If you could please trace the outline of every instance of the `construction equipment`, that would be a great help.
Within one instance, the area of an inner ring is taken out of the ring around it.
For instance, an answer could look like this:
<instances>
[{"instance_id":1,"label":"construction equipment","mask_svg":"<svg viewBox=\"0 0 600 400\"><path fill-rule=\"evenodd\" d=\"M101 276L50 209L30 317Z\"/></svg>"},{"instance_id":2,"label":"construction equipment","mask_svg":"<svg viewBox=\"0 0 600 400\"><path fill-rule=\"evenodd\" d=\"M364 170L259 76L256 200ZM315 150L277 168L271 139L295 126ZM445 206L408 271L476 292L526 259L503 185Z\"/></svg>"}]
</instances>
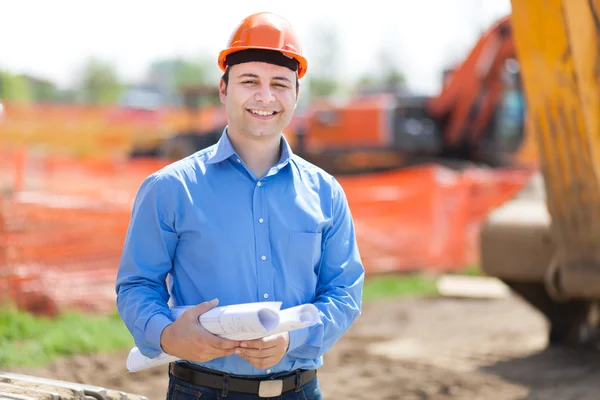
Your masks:
<instances>
[{"instance_id":1,"label":"construction equipment","mask_svg":"<svg viewBox=\"0 0 600 400\"><path fill-rule=\"evenodd\" d=\"M600 197L599 184L600 160L600 60L600 31L600 0L512 0L512 21L516 51L520 62L530 125L537 143L541 172L518 197L490 214L481 233L481 268L488 275L500 278L548 318L549 326L549 344L594 344L598 339L598 301L600 297Z\"/></svg>"},{"instance_id":2,"label":"construction equipment","mask_svg":"<svg viewBox=\"0 0 600 400\"><path fill-rule=\"evenodd\" d=\"M309 114L302 148L297 150L304 157L334 173L373 172L426 162L453 164L447 160L476 162L496 166L516 165L521 166L532 165L531 147L525 133L525 107L509 17L504 17L484 33L460 65L444 75L444 85L439 95L432 97L420 96L404 93L376 93L357 97L342 105L329 101L315 102Z\"/></svg>"}]
</instances>

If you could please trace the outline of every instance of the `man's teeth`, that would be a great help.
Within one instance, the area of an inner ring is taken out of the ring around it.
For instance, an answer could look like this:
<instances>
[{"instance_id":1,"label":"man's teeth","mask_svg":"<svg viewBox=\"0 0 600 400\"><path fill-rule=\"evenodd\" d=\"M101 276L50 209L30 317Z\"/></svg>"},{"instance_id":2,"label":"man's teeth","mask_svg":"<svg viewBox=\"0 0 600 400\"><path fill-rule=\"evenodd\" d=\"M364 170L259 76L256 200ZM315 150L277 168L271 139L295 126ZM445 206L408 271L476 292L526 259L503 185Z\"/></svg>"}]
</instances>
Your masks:
<instances>
[{"instance_id":1,"label":"man's teeth","mask_svg":"<svg viewBox=\"0 0 600 400\"><path fill-rule=\"evenodd\" d=\"M274 114L274 111L267 111L253 110L249 110L253 113L262 116L269 116Z\"/></svg>"}]
</instances>

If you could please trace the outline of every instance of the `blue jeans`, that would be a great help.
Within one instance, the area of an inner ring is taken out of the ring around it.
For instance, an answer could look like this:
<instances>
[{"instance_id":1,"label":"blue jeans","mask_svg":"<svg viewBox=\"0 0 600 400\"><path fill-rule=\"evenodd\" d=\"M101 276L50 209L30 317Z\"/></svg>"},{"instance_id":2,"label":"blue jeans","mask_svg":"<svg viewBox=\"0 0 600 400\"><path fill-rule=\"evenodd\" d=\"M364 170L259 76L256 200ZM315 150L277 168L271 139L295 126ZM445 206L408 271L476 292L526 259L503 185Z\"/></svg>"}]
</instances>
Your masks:
<instances>
[{"instance_id":1,"label":"blue jeans","mask_svg":"<svg viewBox=\"0 0 600 400\"><path fill-rule=\"evenodd\" d=\"M297 392L293 390L284 393L280 396L272 398L262 398L257 395L229 391L226 397L222 397L222 390L200 386L188 383L174 376L169 373L169 383L166 400L219 400L223 399L228 400L322 400L321 390L317 377L306 383L302 386L301 390Z\"/></svg>"}]
</instances>

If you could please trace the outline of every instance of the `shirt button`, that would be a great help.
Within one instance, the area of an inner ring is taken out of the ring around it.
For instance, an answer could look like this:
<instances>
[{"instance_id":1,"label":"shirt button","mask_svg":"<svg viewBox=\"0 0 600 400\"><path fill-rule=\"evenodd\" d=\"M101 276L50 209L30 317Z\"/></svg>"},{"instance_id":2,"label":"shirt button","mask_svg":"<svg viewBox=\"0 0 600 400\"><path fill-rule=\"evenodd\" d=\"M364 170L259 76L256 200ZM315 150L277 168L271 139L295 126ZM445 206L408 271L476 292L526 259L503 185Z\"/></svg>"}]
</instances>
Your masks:
<instances>
[{"instance_id":1,"label":"shirt button","mask_svg":"<svg viewBox=\"0 0 600 400\"><path fill-rule=\"evenodd\" d=\"M260 186L258 187L262 186L262 182L260 180L258 183L257 181L257 186Z\"/></svg>"},{"instance_id":2,"label":"shirt button","mask_svg":"<svg viewBox=\"0 0 600 400\"><path fill-rule=\"evenodd\" d=\"M259 218L258 222L259 220L259 224L260 222L261 224L265 221L264 220L263 218Z\"/></svg>"},{"instance_id":3,"label":"shirt button","mask_svg":"<svg viewBox=\"0 0 600 400\"><path fill-rule=\"evenodd\" d=\"M264 261L265 261L267 257L264 255L260 257L262 258L261 259Z\"/></svg>"},{"instance_id":4,"label":"shirt button","mask_svg":"<svg viewBox=\"0 0 600 400\"><path fill-rule=\"evenodd\" d=\"M267 369L266 371L268 375L269 374L271 373L271 369Z\"/></svg>"},{"instance_id":5,"label":"shirt button","mask_svg":"<svg viewBox=\"0 0 600 400\"><path fill-rule=\"evenodd\" d=\"M266 292L263 296L265 299L269 297L269 296Z\"/></svg>"},{"instance_id":6,"label":"shirt button","mask_svg":"<svg viewBox=\"0 0 600 400\"><path fill-rule=\"evenodd\" d=\"M237 162L240 163L241 163L241 159L237 158Z\"/></svg>"}]
</instances>

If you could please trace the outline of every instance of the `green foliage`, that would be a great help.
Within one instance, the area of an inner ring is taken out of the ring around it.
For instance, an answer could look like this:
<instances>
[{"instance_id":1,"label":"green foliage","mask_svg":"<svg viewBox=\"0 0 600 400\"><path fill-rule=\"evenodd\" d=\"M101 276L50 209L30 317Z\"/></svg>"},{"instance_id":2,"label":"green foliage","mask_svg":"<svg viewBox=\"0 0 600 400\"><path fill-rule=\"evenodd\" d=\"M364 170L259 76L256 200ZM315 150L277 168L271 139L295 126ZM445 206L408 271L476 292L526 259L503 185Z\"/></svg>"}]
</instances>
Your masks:
<instances>
[{"instance_id":1,"label":"green foliage","mask_svg":"<svg viewBox=\"0 0 600 400\"><path fill-rule=\"evenodd\" d=\"M36 103L45 103L58 101L62 97L62 93L58 90L54 84L48 81L30 79L30 85L33 96Z\"/></svg>"},{"instance_id":2,"label":"green foliage","mask_svg":"<svg viewBox=\"0 0 600 400\"><path fill-rule=\"evenodd\" d=\"M108 63L95 58L89 58L81 70L79 81L76 88L80 91L81 98L85 103L101 105L112 104L117 102L122 91L122 85L115 69L112 65Z\"/></svg>"},{"instance_id":3,"label":"green foliage","mask_svg":"<svg viewBox=\"0 0 600 400\"><path fill-rule=\"evenodd\" d=\"M308 73L307 75L309 91L312 98L319 97L326 97L336 94L341 85L341 80L339 79L342 57L341 48L342 50L341 39L336 28L325 21L321 21L313 24L310 31L310 39L312 55L309 61Z\"/></svg>"},{"instance_id":4,"label":"green foliage","mask_svg":"<svg viewBox=\"0 0 600 400\"><path fill-rule=\"evenodd\" d=\"M182 86L201 85L218 85L218 79L210 74L210 66L207 60L200 59L196 60L180 57L172 58L158 60L152 63L149 67L146 79L151 84L161 88L162 91L171 94L176 94Z\"/></svg>"},{"instance_id":5,"label":"green foliage","mask_svg":"<svg viewBox=\"0 0 600 400\"><path fill-rule=\"evenodd\" d=\"M435 279L418 274L411 275L391 275L367 277L365 281L363 292L363 299L366 301L375 299L408 296L429 296L437 294Z\"/></svg>"},{"instance_id":6,"label":"green foliage","mask_svg":"<svg viewBox=\"0 0 600 400\"><path fill-rule=\"evenodd\" d=\"M0 100L17 104L30 103L33 99L33 95L30 87L26 79L22 76L15 75L5 71L0 71Z\"/></svg>"},{"instance_id":7,"label":"green foliage","mask_svg":"<svg viewBox=\"0 0 600 400\"><path fill-rule=\"evenodd\" d=\"M461 272L462 275L471 276L479 276L483 275L479 265L477 264L472 264L464 268Z\"/></svg>"},{"instance_id":8,"label":"green foliage","mask_svg":"<svg viewBox=\"0 0 600 400\"><path fill-rule=\"evenodd\" d=\"M38 317L11 309L0 309L0 367L8 365L42 365L57 357L81 353L103 352L132 347L134 345L131 336L117 314L106 316L90 316L74 313L67 313L53 319Z\"/></svg>"},{"instance_id":9,"label":"green foliage","mask_svg":"<svg viewBox=\"0 0 600 400\"><path fill-rule=\"evenodd\" d=\"M320 77L316 76L318 77L313 77L308 80L308 84L311 96L314 97L320 97L329 96L334 94L338 86L338 82L329 78Z\"/></svg>"}]
</instances>

